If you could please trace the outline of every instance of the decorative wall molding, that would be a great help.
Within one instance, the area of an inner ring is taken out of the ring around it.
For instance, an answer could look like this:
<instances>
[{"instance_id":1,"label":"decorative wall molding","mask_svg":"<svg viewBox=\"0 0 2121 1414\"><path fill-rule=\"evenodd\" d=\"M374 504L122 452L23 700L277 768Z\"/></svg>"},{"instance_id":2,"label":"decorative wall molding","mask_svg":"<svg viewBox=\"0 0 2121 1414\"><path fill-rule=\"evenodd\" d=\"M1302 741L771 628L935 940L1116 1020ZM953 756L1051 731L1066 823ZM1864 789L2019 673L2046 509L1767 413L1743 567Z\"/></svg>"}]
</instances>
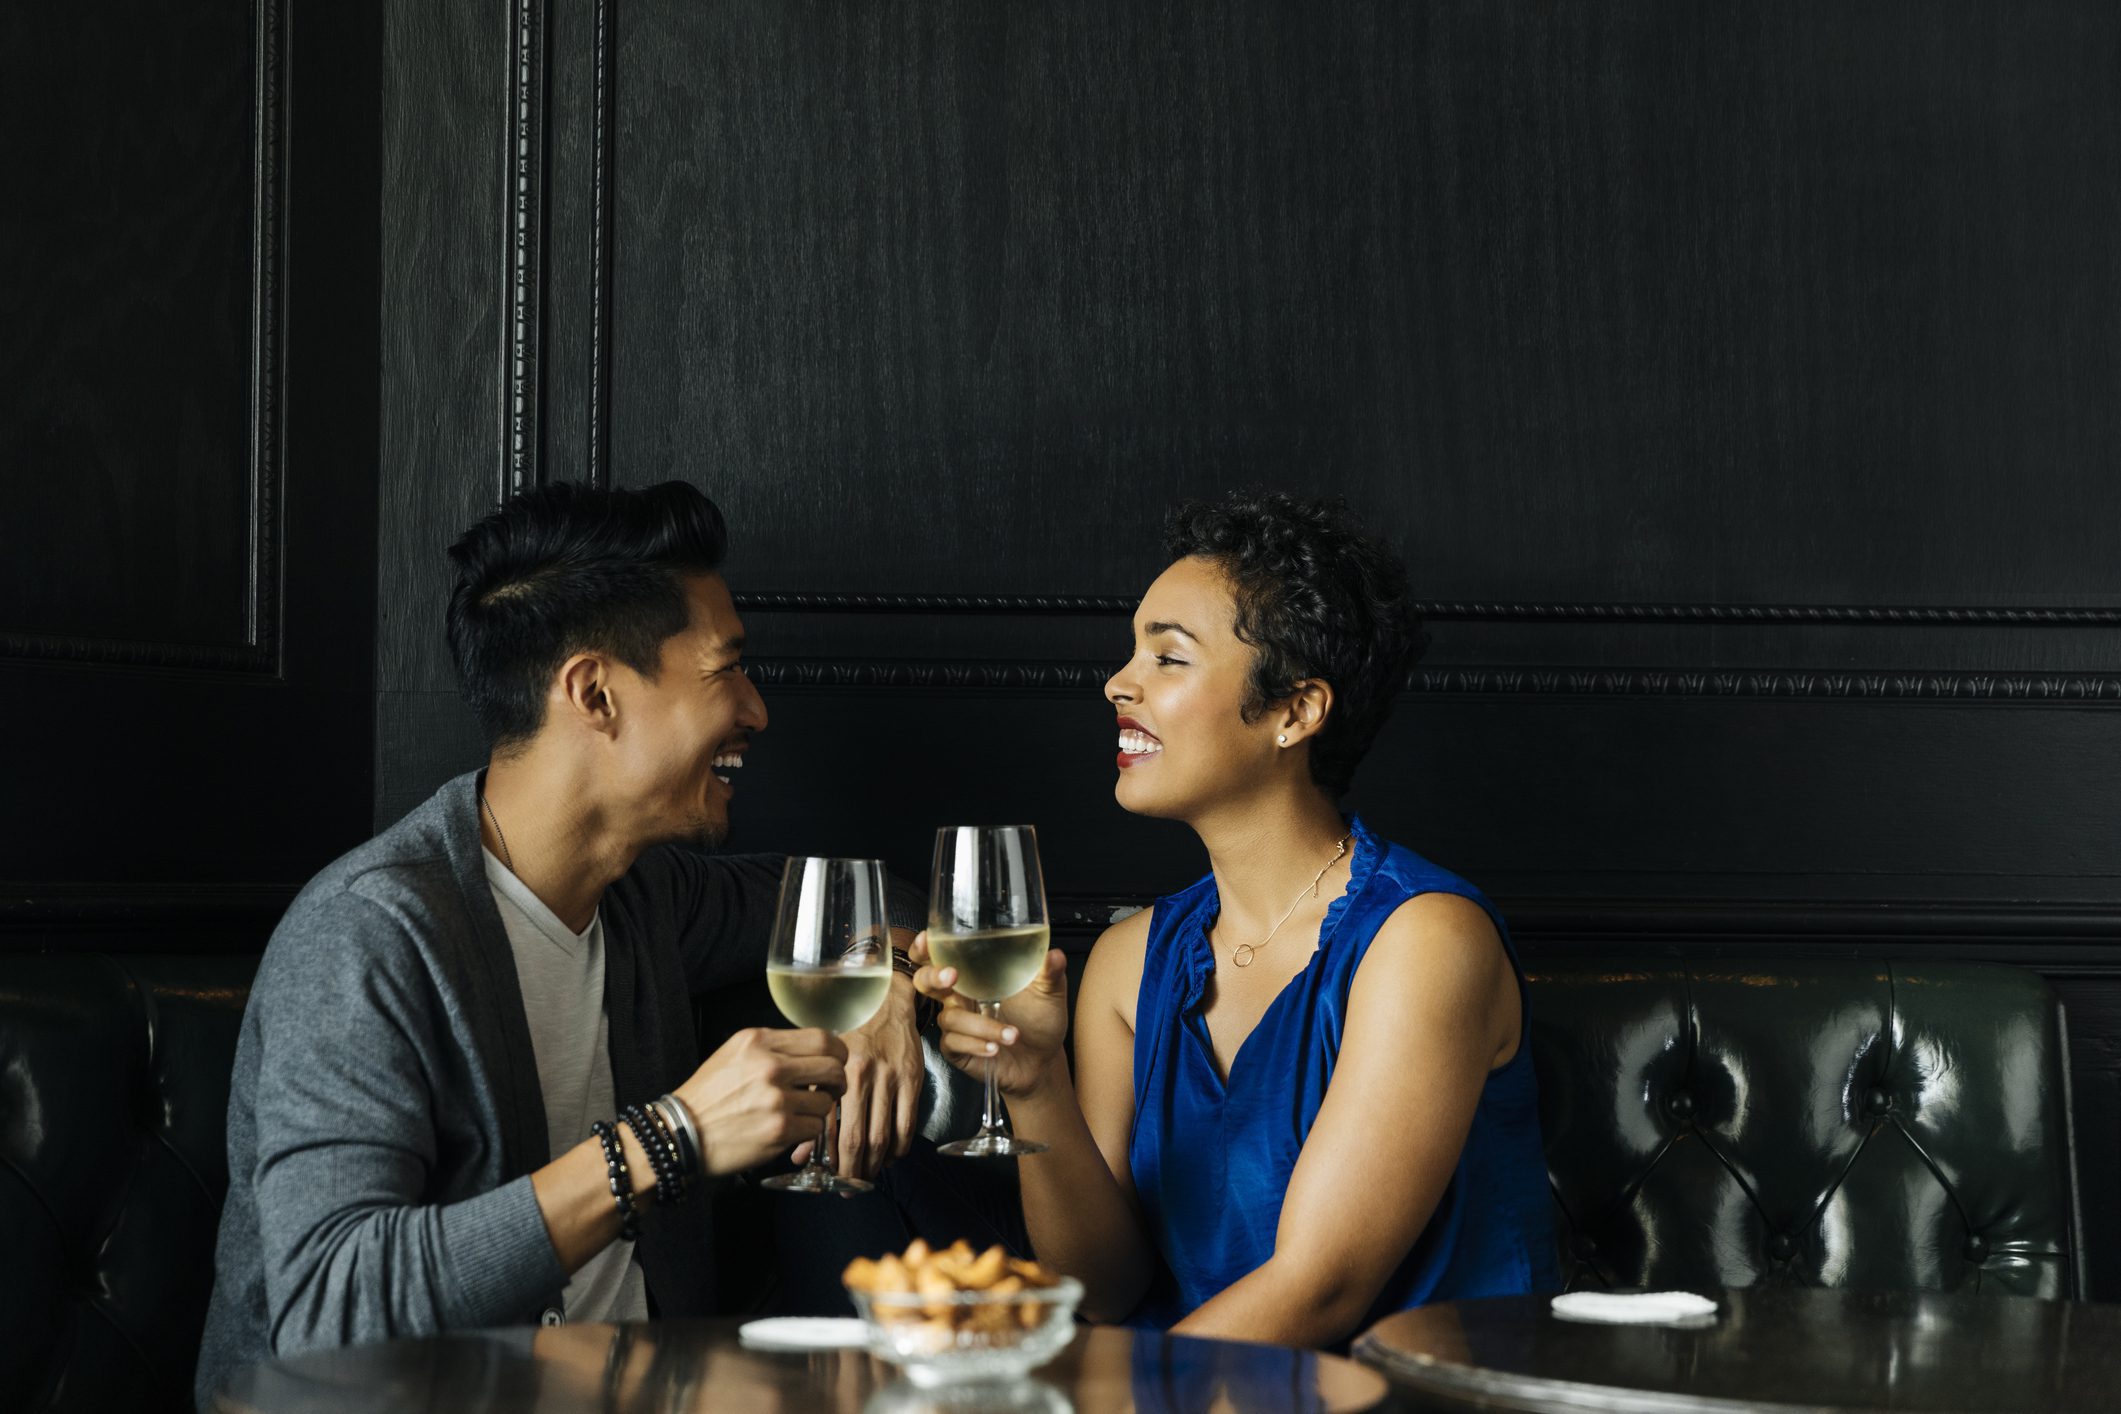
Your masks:
<instances>
[{"instance_id":1,"label":"decorative wall molding","mask_svg":"<svg viewBox=\"0 0 2121 1414\"><path fill-rule=\"evenodd\" d=\"M1408 680L1407 691L1435 695L1638 696L1673 697L1879 699L2063 705L2121 704L2121 674L2008 674L1879 669L1802 671L1496 667L1418 669ZM1028 694L1076 694L1100 690L1116 665L1110 662L1001 660L768 658L754 661L749 672L756 683L778 687L864 690L902 688Z\"/></svg>"},{"instance_id":2,"label":"decorative wall molding","mask_svg":"<svg viewBox=\"0 0 2121 1414\"><path fill-rule=\"evenodd\" d=\"M258 952L299 891L299 884L149 885L0 883L0 946L117 946L129 951Z\"/></svg>"},{"instance_id":3,"label":"decorative wall molding","mask_svg":"<svg viewBox=\"0 0 2121 1414\"><path fill-rule=\"evenodd\" d=\"M1906 957L1959 962L1983 961L2027 966L2051 978L2121 979L2121 907L2080 904L2058 905L1996 901L1955 904L1912 902L1866 904L1763 899L1720 899L1674 902L1621 899L1503 899L1496 901L1516 940L1535 956L1600 955L1695 957L1819 953L1863 957ZM1079 951L1103 928L1152 901L1148 896L1056 893L1049 900L1055 928Z\"/></svg>"},{"instance_id":4,"label":"decorative wall molding","mask_svg":"<svg viewBox=\"0 0 2121 1414\"><path fill-rule=\"evenodd\" d=\"M283 479L282 392L285 318L282 290L285 268L285 122L286 0L259 0L253 21L256 50L253 97L250 343L249 543L245 574L245 641L237 646L0 632L0 658L50 659L87 665L192 669L224 673L277 675L281 660L281 491Z\"/></svg>"},{"instance_id":5,"label":"decorative wall molding","mask_svg":"<svg viewBox=\"0 0 2121 1414\"><path fill-rule=\"evenodd\" d=\"M547 217L545 175L548 128L549 65L545 38L550 29L550 0L513 0L510 11L507 186L508 198L504 372L503 447L499 492L502 499L538 483L541 434L541 312L544 285L543 232Z\"/></svg>"},{"instance_id":6,"label":"decorative wall molding","mask_svg":"<svg viewBox=\"0 0 2121 1414\"><path fill-rule=\"evenodd\" d=\"M1416 609L1426 620L1464 622L1804 625L2072 628L2121 627L2121 607L1961 607L1615 603L1611 604L1453 601L1416 601ZM799 593L770 591L736 594L737 608L757 612L1030 616L1131 614L1138 601L1124 596Z\"/></svg>"}]
</instances>

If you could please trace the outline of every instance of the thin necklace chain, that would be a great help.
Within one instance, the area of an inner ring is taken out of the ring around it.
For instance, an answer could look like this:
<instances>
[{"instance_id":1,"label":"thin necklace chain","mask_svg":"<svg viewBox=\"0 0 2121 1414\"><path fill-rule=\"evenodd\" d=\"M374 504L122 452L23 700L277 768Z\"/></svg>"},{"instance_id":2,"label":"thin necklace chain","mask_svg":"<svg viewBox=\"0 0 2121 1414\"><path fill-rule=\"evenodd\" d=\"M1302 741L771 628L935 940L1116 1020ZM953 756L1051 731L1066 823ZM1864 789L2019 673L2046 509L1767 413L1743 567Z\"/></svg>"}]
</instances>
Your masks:
<instances>
[{"instance_id":1,"label":"thin necklace chain","mask_svg":"<svg viewBox=\"0 0 2121 1414\"><path fill-rule=\"evenodd\" d=\"M1268 945L1306 896L1315 897L1324 875L1346 854L1352 830L1337 843L1334 855L1321 869L1304 891L1300 892L1289 908L1257 944L1240 944L1231 952L1232 964L1241 968L1251 966L1256 953Z\"/></svg>"},{"instance_id":2,"label":"thin necklace chain","mask_svg":"<svg viewBox=\"0 0 2121 1414\"><path fill-rule=\"evenodd\" d=\"M498 819L485 795L481 792L480 799L488 817L492 824L501 847L504 862L510 873L514 873L511 854Z\"/></svg>"}]
</instances>

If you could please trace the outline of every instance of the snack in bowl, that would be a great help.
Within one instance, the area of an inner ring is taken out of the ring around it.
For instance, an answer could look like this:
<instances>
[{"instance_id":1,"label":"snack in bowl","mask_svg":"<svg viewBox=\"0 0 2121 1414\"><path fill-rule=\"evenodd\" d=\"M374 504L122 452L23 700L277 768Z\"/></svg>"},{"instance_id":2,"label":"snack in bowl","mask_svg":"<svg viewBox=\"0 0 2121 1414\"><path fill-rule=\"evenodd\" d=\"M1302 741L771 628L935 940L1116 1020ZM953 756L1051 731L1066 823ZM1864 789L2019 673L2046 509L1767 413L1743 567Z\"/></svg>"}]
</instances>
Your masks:
<instances>
[{"instance_id":1,"label":"snack in bowl","mask_svg":"<svg viewBox=\"0 0 2121 1414\"><path fill-rule=\"evenodd\" d=\"M869 1329L872 1352L901 1366L916 1385L929 1385L975 1379L1013 1378L1045 1362L1067 1344L1073 1333L1073 1312L1082 1294L1079 1282L1013 1256L998 1245L977 1254L965 1240L936 1252L918 1239L902 1254L853 1261L842 1278Z\"/></svg>"}]
</instances>

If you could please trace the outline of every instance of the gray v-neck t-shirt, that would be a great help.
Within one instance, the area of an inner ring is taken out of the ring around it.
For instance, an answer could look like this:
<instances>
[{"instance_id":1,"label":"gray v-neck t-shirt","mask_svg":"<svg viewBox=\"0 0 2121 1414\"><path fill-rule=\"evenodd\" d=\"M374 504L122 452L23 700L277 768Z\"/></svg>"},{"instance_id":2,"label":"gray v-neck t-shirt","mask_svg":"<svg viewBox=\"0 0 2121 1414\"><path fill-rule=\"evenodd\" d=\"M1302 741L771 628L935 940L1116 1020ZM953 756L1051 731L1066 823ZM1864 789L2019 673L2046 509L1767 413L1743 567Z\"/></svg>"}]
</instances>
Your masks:
<instances>
[{"instance_id":1,"label":"gray v-neck t-shirt","mask_svg":"<svg viewBox=\"0 0 2121 1414\"><path fill-rule=\"evenodd\" d=\"M590 1138L593 1121L614 1118L616 1110L604 999L604 943L601 911L580 935L572 931L490 851L484 851L485 872L514 957L533 1047L553 1160ZM647 1320L646 1286L631 1241L616 1240L574 1274L564 1290L563 1307L569 1323Z\"/></svg>"}]
</instances>

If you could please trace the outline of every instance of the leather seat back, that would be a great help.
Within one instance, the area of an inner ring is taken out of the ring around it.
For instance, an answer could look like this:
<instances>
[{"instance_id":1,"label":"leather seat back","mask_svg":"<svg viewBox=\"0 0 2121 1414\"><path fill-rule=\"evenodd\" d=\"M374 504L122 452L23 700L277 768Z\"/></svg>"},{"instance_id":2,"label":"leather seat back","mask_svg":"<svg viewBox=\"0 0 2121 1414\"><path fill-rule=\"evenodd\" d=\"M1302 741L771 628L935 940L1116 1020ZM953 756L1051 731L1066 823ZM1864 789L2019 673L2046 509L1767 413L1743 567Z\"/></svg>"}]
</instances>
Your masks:
<instances>
[{"instance_id":1,"label":"leather seat back","mask_svg":"<svg viewBox=\"0 0 2121 1414\"><path fill-rule=\"evenodd\" d=\"M7 1257L0 1301L0 1409L190 1409L190 1387L213 1278L213 1253L226 1180L225 1123L235 1045L256 958L0 953L0 1249Z\"/></svg>"},{"instance_id":2,"label":"leather seat back","mask_svg":"<svg viewBox=\"0 0 2121 1414\"><path fill-rule=\"evenodd\" d=\"M1530 966L1533 1043L1564 1272L1570 1287L1769 1284L1986 1291L2066 1298L2083 1290L2064 1017L2058 999L2036 974L2000 966L1835 961L1645 962L1639 960L1542 962Z\"/></svg>"}]
</instances>

